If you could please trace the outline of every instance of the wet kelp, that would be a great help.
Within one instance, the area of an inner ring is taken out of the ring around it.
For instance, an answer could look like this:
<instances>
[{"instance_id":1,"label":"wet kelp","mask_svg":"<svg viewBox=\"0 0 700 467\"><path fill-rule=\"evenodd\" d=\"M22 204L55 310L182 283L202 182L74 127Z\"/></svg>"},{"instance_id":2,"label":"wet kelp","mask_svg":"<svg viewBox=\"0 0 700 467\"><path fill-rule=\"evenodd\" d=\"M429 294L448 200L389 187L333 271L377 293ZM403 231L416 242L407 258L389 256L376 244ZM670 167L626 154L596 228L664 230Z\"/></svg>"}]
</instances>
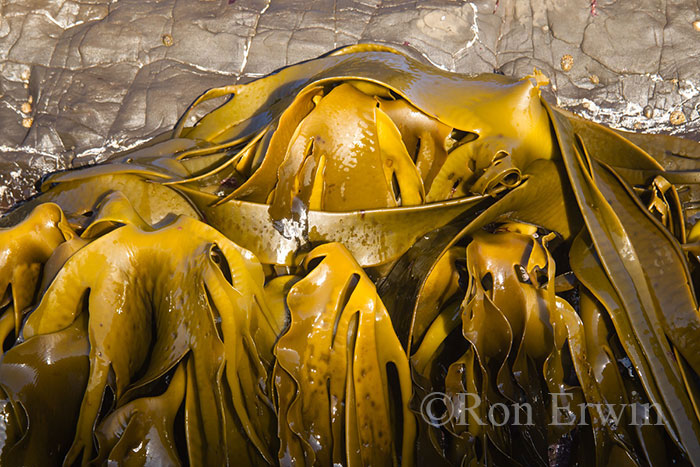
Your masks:
<instances>
[{"instance_id":1,"label":"wet kelp","mask_svg":"<svg viewBox=\"0 0 700 467\"><path fill-rule=\"evenodd\" d=\"M53 174L42 181L41 192L0 219L0 331L3 341L0 365L0 462L4 465L74 464L311 465L700 465L700 316L695 292L700 254L698 144L672 137L624 134L596 125L547 104L539 96L546 79L538 70L519 81L499 75L464 76L440 71L382 46L359 45L287 68L250 83L209 90L196 100L173 131L99 165ZM187 128L192 108L217 97L228 100Z\"/></svg>"}]
</instances>

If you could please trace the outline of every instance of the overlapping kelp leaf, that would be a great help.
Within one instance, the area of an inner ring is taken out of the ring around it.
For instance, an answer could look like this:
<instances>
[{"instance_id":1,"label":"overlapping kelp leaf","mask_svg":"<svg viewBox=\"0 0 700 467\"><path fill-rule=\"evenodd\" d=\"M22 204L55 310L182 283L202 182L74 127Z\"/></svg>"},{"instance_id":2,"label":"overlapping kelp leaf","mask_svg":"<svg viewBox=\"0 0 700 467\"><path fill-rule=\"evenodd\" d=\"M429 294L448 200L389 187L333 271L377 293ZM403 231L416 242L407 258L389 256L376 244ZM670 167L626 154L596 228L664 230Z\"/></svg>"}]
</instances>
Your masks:
<instances>
[{"instance_id":1,"label":"overlapping kelp leaf","mask_svg":"<svg viewBox=\"0 0 700 467\"><path fill-rule=\"evenodd\" d=\"M547 247L547 237L538 237L536 228L521 224L500 225L493 233L480 232L474 235L466 250L451 248L450 258L461 250L466 262L469 282L461 305L445 307L429 328L412 358L416 370L424 380L443 379L434 383L455 399L461 393L471 393L480 403L474 412L456 413L450 423L451 437L461 438L468 432L468 448L462 452L463 461L485 463L492 457L514 465L547 465L546 448L573 429L574 423L558 423L556 405L575 407L582 402L603 403L586 357L581 319L569 304L555 295L555 266ZM436 365L442 354L454 354L454 348L443 348L449 336L461 327L461 333L469 344L466 353L455 360L441 376ZM624 444L625 435L610 431L595 412L590 412L597 445L614 438ZM499 413L496 422L493 407L511 407L512 412ZM577 385L570 382L567 377L572 370L579 378ZM512 417L507 425L499 426L504 417Z\"/></svg>"},{"instance_id":2,"label":"overlapping kelp leaf","mask_svg":"<svg viewBox=\"0 0 700 467\"><path fill-rule=\"evenodd\" d=\"M548 82L538 71L520 81L492 74L465 76L434 69L381 45L362 44L283 69L251 83L211 89L193 103L173 131L99 165L53 174L43 180L41 193L0 219L0 336L3 340L0 368L0 464L154 464L413 465L700 465L700 318L695 290L700 281L700 144L678 138L618 133L541 102L539 88ZM184 127L193 107L217 97L229 99L192 127ZM425 401L435 397L445 410L426 412Z\"/></svg>"},{"instance_id":3,"label":"overlapping kelp leaf","mask_svg":"<svg viewBox=\"0 0 700 467\"><path fill-rule=\"evenodd\" d=\"M303 464L308 465L412 465L415 418L408 408L411 395L411 381L408 360L395 334L389 317L371 281L346 249L340 244L331 243L317 247L306 256L304 266L309 272L288 291L287 302L290 312L290 326L275 346L276 359L274 376L278 407L280 447L279 461L283 465Z\"/></svg>"},{"instance_id":4,"label":"overlapping kelp leaf","mask_svg":"<svg viewBox=\"0 0 700 467\"><path fill-rule=\"evenodd\" d=\"M59 206L47 203L38 206L18 225L13 228L0 228L0 289L0 342L4 342L12 332L18 335L24 312L33 303L41 278L42 268L56 248L61 244L72 239L75 235Z\"/></svg>"},{"instance_id":5,"label":"overlapping kelp leaf","mask_svg":"<svg viewBox=\"0 0 700 467\"><path fill-rule=\"evenodd\" d=\"M167 389L162 395L139 398L120 407L103 420L95 431L100 451L97 462L102 463L106 461L116 463L143 465L156 461L170 465L181 465L177 449L174 431L175 418L184 398L186 381L184 366L179 365Z\"/></svg>"},{"instance_id":6,"label":"overlapping kelp leaf","mask_svg":"<svg viewBox=\"0 0 700 467\"><path fill-rule=\"evenodd\" d=\"M201 218L200 213L190 200L171 188L153 183L139 175L118 173L89 176L81 174L82 170L61 172L60 175L76 174L75 180L48 184L43 192L23 203L0 219L0 227L10 227L22 221L34 207L46 203L54 203L61 207L70 225L77 229L85 228L91 221L94 214L103 198L113 192L119 192L127 199L141 218L153 225L171 221L174 216L183 215L197 219Z\"/></svg>"},{"instance_id":7,"label":"overlapping kelp leaf","mask_svg":"<svg viewBox=\"0 0 700 467\"><path fill-rule=\"evenodd\" d=\"M295 65L249 84L223 87L206 92L191 107L212 98L231 96L231 100L206 116L192 128L184 128L185 114L169 139L163 136L132 152L115 156L107 166L95 166L47 177L43 186L50 191L83 178L127 175L176 188L187 194L211 223L242 246L254 252L263 261L289 266L296 250L310 243L344 241L363 267L385 264L398 259L418 237L458 216L473 205L461 199L466 195L495 195L518 184L521 172L532 160L552 158L556 152L551 140L548 118L539 101L538 87L547 81L538 73L519 81L497 75L455 75L426 66L383 46L363 45L344 48L328 56ZM428 201L427 207L386 224L383 213L370 214L384 208L422 205ZM496 110L501 107L511 109L505 113ZM343 226L339 235L335 225Z\"/></svg>"},{"instance_id":8,"label":"overlapping kelp leaf","mask_svg":"<svg viewBox=\"0 0 700 467\"><path fill-rule=\"evenodd\" d=\"M83 315L63 330L29 339L9 349L0 362L0 404L3 413L2 438L0 445L0 462L4 465L60 465L73 440L82 397L87 382L89 369L89 348L87 324L87 316Z\"/></svg>"},{"instance_id":9,"label":"overlapping kelp leaf","mask_svg":"<svg viewBox=\"0 0 700 467\"><path fill-rule=\"evenodd\" d=\"M250 444L249 462L272 460L277 444L271 436L274 419L267 386L272 360L272 347L283 323L268 310L262 287L264 277L262 267L253 256L201 222L185 217L157 230L124 222L136 216L118 196L103 212L113 213L122 225L87 244L67 260L22 328L26 343L60 332L87 315L89 342L89 372L72 445L64 463L92 460L93 429L108 393L112 393L114 411L96 431L103 460L140 445L138 438L153 429L150 444L129 455L153 456L163 462L176 456L171 423L184 402L187 453L191 461L223 462L227 459L239 459L245 454L232 448ZM180 365L163 396L139 398L138 394ZM28 426L32 426L39 414L25 406ZM184 368L187 361L187 397L184 401ZM36 444L27 444L25 450L39 449ZM96 222L115 222L114 216ZM117 216L115 203L123 210ZM11 375L3 384L13 381Z\"/></svg>"},{"instance_id":10,"label":"overlapping kelp leaf","mask_svg":"<svg viewBox=\"0 0 700 467\"><path fill-rule=\"evenodd\" d=\"M628 320L634 335L642 348L650 368L650 379L660 386L661 405L667 412L669 433L687 452L692 460L700 455L700 427L694 401L698 399L691 385L686 383L688 370L698 373L700 316L688 269L687 259L678 242L638 200L612 166L606 163L604 151L587 152L585 138L572 131L567 132L567 122L559 114L552 112L563 155L578 202L598 257L625 311L623 319Z\"/></svg>"}]
</instances>

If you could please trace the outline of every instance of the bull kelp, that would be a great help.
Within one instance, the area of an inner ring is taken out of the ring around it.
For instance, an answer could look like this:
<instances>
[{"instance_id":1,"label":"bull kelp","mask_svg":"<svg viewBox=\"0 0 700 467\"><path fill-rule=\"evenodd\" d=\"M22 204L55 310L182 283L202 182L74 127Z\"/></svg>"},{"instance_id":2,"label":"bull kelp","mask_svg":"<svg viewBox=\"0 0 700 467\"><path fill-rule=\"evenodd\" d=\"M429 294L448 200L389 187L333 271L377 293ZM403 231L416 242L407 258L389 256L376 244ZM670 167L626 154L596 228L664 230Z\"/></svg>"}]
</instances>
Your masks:
<instances>
[{"instance_id":1,"label":"bull kelp","mask_svg":"<svg viewBox=\"0 0 700 467\"><path fill-rule=\"evenodd\" d=\"M435 69L384 46L358 45L289 67L252 82L209 90L194 102L173 130L102 164L52 174L42 180L40 193L5 215L0 222L0 412L0 464L5 465L99 464L158 465L617 465L633 466L700 465L700 315L695 290L700 284L699 143L668 136L634 135L608 129L550 105L539 96L548 79L536 70L521 80L490 74L467 76ZM192 110L206 101L224 98L224 102L188 127Z\"/></svg>"}]
</instances>

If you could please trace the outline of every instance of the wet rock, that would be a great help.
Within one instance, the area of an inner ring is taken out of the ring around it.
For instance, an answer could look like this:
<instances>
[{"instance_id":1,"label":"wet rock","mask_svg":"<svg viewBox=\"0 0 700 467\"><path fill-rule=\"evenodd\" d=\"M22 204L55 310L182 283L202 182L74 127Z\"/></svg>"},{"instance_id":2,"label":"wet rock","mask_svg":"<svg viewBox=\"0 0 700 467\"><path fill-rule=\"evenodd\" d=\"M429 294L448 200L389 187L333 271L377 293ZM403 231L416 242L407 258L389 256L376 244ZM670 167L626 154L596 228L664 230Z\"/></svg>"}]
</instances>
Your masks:
<instances>
[{"instance_id":1,"label":"wet rock","mask_svg":"<svg viewBox=\"0 0 700 467\"><path fill-rule=\"evenodd\" d=\"M411 1L295 0L275 3L269 0L159 0L28 0L0 4L0 192L0 209L31 192L35 180L45 172L106 157L110 153L171 128L187 105L207 88L251 80L289 64L314 57L338 47L359 42L383 42L447 70L469 73L500 71L520 78L537 67L550 78L553 86L544 93L564 107L619 128L680 133L697 138L700 133L700 74L697 24L700 13L695 2L650 0L634 2L597 1L594 16L589 2L577 0L534 2L523 0L494 0L417 2ZM684 121L670 119L671 111L681 111ZM648 114L646 106L659 110Z\"/></svg>"}]
</instances>

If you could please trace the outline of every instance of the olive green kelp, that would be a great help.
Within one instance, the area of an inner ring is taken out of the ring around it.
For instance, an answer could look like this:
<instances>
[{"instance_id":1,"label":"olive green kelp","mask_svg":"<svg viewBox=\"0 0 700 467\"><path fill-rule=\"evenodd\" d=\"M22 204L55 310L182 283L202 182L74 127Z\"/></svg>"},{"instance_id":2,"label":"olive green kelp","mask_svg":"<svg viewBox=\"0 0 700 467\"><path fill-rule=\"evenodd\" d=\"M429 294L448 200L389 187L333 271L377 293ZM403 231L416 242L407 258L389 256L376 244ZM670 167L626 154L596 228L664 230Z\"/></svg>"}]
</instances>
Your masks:
<instances>
[{"instance_id":1,"label":"olive green kelp","mask_svg":"<svg viewBox=\"0 0 700 467\"><path fill-rule=\"evenodd\" d=\"M250 83L209 90L196 100L172 131L98 165L52 174L42 181L40 193L0 218L0 465L229 465L626 465L631 466L700 465L700 322L695 286L700 285L700 144L668 136L634 135L610 130L549 105L539 97L547 79L538 71L520 80L489 74L469 76L440 71L381 45L356 45L283 69ZM227 98L192 127L184 126L193 108L206 100Z\"/></svg>"}]
</instances>

